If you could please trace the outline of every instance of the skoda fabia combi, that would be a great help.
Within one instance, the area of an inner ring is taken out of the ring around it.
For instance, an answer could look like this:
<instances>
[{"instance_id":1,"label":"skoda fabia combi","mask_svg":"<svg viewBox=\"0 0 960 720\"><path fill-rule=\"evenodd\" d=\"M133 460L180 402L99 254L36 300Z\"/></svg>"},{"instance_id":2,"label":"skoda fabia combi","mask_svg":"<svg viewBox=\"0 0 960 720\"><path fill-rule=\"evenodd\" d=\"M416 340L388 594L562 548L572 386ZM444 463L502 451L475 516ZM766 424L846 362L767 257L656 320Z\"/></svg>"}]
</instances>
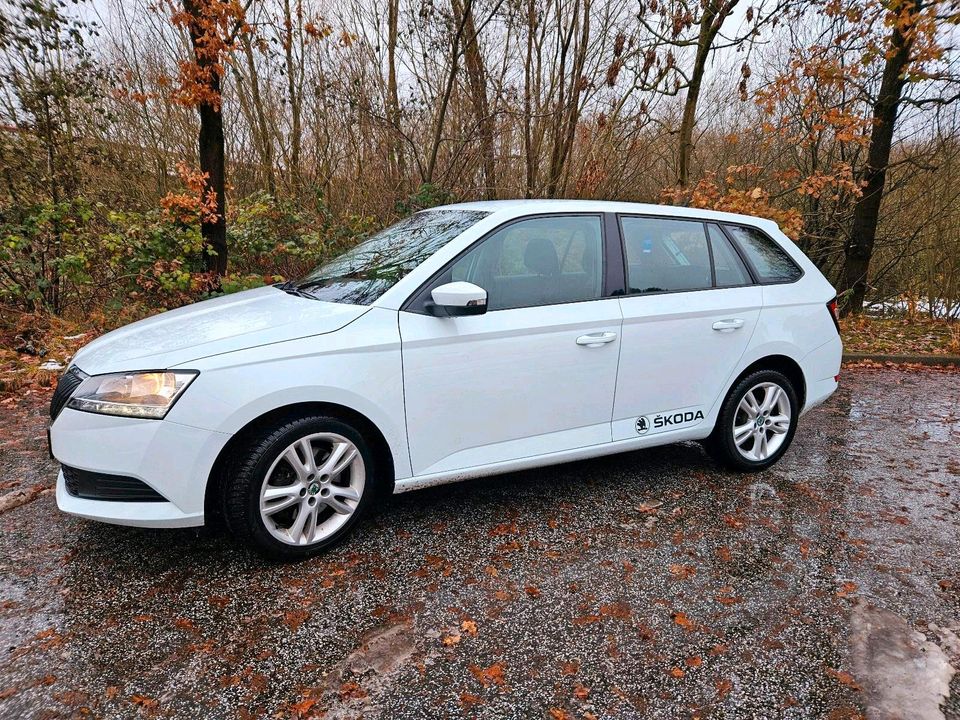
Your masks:
<instances>
[{"instance_id":1,"label":"skoda fabia combi","mask_svg":"<svg viewBox=\"0 0 960 720\"><path fill-rule=\"evenodd\" d=\"M762 470L786 453L802 415L836 390L842 352L832 287L802 252L769 220L687 208L581 201L505 201L450 205L413 214L300 279L179 308L111 332L81 349L58 384L51 403L50 449L62 466L55 492L60 509L74 515L117 524L150 527L198 526L217 515L235 533L269 556L291 558L308 556L342 539L383 493L697 439L720 461L740 471Z\"/></svg>"}]
</instances>

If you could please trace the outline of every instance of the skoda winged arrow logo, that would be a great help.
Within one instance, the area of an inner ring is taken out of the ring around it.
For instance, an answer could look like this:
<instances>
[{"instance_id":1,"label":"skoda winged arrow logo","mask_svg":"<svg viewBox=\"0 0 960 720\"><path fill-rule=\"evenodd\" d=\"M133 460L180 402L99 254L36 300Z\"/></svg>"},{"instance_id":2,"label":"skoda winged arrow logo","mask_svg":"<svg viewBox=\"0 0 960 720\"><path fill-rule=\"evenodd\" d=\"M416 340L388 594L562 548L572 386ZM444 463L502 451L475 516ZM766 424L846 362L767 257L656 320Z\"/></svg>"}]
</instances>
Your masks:
<instances>
[{"instance_id":1,"label":"skoda winged arrow logo","mask_svg":"<svg viewBox=\"0 0 960 720\"><path fill-rule=\"evenodd\" d=\"M639 416L636 421L636 430L638 434L645 434L649 429L649 422L645 416Z\"/></svg>"}]
</instances>

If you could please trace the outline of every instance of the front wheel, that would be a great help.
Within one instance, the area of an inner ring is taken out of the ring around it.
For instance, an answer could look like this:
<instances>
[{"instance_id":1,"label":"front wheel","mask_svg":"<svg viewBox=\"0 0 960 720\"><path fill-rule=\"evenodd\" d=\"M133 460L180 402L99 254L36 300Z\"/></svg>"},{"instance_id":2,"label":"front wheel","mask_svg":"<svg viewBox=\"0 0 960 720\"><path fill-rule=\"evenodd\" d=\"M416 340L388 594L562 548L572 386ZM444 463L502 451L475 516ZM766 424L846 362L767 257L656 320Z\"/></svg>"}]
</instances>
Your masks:
<instances>
[{"instance_id":1,"label":"front wheel","mask_svg":"<svg viewBox=\"0 0 960 720\"><path fill-rule=\"evenodd\" d=\"M713 433L707 442L707 448L716 459L734 469L742 471L760 471L772 465L786 452L794 436L800 409L796 392L790 380L779 371L762 370L753 373L740 380L728 395L722 407Z\"/></svg>"},{"instance_id":2,"label":"front wheel","mask_svg":"<svg viewBox=\"0 0 960 720\"><path fill-rule=\"evenodd\" d=\"M276 559L301 559L315 554L341 541L374 500L376 481L374 459L367 443L357 429L335 418L319 416L290 419L279 427L266 431L253 441L234 466L224 488L226 518L230 529L263 555Z\"/></svg>"}]
</instances>

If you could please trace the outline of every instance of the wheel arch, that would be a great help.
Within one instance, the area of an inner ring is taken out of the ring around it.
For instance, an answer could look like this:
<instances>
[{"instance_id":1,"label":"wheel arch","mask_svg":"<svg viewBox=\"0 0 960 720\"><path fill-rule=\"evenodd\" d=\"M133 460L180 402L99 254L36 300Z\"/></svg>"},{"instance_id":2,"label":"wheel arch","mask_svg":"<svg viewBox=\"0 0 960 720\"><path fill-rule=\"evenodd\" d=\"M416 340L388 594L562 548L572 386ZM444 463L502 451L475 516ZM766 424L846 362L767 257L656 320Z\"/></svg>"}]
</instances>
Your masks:
<instances>
[{"instance_id":1,"label":"wheel arch","mask_svg":"<svg viewBox=\"0 0 960 720\"><path fill-rule=\"evenodd\" d=\"M794 359L784 354L770 354L757 359L748 365L730 382L726 391L722 396L720 406L725 402L733 388L746 376L759 370L773 370L781 372L789 379L797 394L800 410L804 407L806 400L806 381L801 365Z\"/></svg>"},{"instance_id":2,"label":"wheel arch","mask_svg":"<svg viewBox=\"0 0 960 720\"><path fill-rule=\"evenodd\" d=\"M220 502L226 469L233 454L259 432L267 428L277 426L288 420L309 415L327 415L351 424L366 437L372 440L372 449L378 466L383 469L383 477L387 478L387 486L383 489L385 494L392 494L396 475L392 451L386 437L377 425L364 414L347 406L330 402L310 401L284 405L265 412L248 422L235 433L231 437L220 451L210 470L207 480L204 498L204 515L208 524L211 519L223 517Z\"/></svg>"}]
</instances>

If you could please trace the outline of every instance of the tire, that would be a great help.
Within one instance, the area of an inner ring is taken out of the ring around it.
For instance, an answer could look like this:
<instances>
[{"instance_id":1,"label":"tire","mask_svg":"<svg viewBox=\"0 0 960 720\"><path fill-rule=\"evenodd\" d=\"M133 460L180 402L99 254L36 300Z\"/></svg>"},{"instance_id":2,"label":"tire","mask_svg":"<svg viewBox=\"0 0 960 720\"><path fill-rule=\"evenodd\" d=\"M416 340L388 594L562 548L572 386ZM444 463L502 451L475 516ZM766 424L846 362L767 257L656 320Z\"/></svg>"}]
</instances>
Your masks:
<instances>
[{"instance_id":1,"label":"tire","mask_svg":"<svg viewBox=\"0 0 960 720\"><path fill-rule=\"evenodd\" d=\"M730 391L722 406L713 432L704 445L707 450L717 461L734 470L744 472L756 472L766 469L778 461L790 446L795 433L800 409L796 391L791 382L784 374L773 370L758 370L739 380ZM749 415L745 406L758 406L757 420ZM779 393L774 393L772 407L764 407L772 398L767 393L779 387ZM734 425L743 429L735 435ZM753 398L753 403L747 399L748 392Z\"/></svg>"},{"instance_id":2,"label":"tire","mask_svg":"<svg viewBox=\"0 0 960 720\"><path fill-rule=\"evenodd\" d=\"M368 512L379 494L379 482L373 454L367 441L353 426L336 418L318 415L284 420L280 426L263 432L248 443L229 469L223 486L224 514L228 528L251 548L267 558L278 560L299 560L315 555L341 542L350 532L359 519Z\"/></svg>"}]
</instances>

